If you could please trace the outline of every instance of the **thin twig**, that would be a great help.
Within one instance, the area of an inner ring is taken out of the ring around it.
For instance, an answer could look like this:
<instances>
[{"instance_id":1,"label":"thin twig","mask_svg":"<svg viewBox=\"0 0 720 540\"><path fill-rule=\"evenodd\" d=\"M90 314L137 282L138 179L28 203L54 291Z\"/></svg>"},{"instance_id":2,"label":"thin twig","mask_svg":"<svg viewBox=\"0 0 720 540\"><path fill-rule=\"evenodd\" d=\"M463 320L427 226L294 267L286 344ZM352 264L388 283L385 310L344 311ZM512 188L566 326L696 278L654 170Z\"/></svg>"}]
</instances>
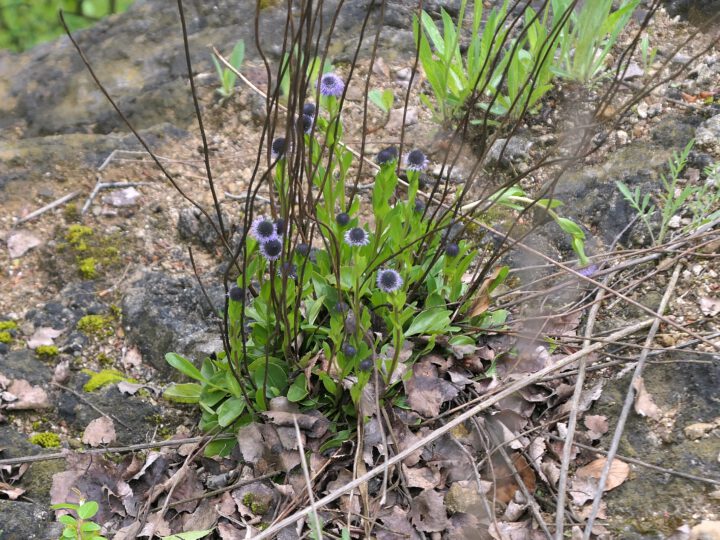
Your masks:
<instances>
[{"instance_id":1,"label":"thin twig","mask_svg":"<svg viewBox=\"0 0 720 540\"><path fill-rule=\"evenodd\" d=\"M131 430L130 426L129 426L123 422L115 416L107 413L92 403L80 394L74 390L70 388L53 381L51 384L65 391L74 395L78 399L90 407L103 416L110 417L127 429Z\"/></svg>"},{"instance_id":2,"label":"thin twig","mask_svg":"<svg viewBox=\"0 0 720 540\"><path fill-rule=\"evenodd\" d=\"M649 350L643 349L632 377L621 413L616 426L610 448L607 454L607 459L600 477L590 513L583 534L583 540L589 540L592 533L592 528L600 507L600 503L614 457L617 452L627 419L634 402L635 390L640 381L647 356ZM660 305L657 310L658 317L653 322L645 341L646 347L650 346L660 325L660 316L664 313L677 284L683 263L677 263Z\"/></svg>"},{"instance_id":3,"label":"thin twig","mask_svg":"<svg viewBox=\"0 0 720 540\"><path fill-rule=\"evenodd\" d=\"M323 538L321 524L317 512L313 490L302 441L302 435L297 421L297 417L293 414L293 420L298 447L299 456L306 485L312 518L314 522L314 526L316 533L320 540Z\"/></svg>"},{"instance_id":4,"label":"thin twig","mask_svg":"<svg viewBox=\"0 0 720 540\"><path fill-rule=\"evenodd\" d=\"M71 200L79 195L81 191L76 191L68 194L36 210L32 212L26 216L18 220L17 225L22 224L39 216L46 212L55 208Z\"/></svg>"}]
</instances>

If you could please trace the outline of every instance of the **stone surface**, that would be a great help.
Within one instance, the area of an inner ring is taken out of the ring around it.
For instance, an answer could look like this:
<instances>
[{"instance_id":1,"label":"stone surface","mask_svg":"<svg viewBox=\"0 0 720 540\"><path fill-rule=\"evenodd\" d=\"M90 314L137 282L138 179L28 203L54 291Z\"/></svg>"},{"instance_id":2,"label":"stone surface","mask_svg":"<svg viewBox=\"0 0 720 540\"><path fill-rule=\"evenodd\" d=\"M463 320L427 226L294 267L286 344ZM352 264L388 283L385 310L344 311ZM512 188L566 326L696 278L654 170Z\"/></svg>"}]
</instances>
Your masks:
<instances>
[{"instance_id":1,"label":"stone surface","mask_svg":"<svg viewBox=\"0 0 720 540\"><path fill-rule=\"evenodd\" d=\"M218 285L207 290L214 304L214 310L209 307L197 283L189 278L174 278L158 272L140 272L131 283L123 298L122 305L123 321L130 345L137 345L145 361L166 374L177 375L164 359L166 352L175 352L199 359L210 353L223 349L217 326L212 319L213 313L223 308L224 302L222 288Z\"/></svg>"},{"instance_id":2,"label":"stone surface","mask_svg":"<svg viewBox=\"0 0 720 540\"><path fill-rule=\"evenodd\" d=\"M44 504L40 504L14 501L0 500L0 539L5 540L54 540L60 537L62 530L61 524L54 522L53 512Z\"/></svg>"},{"instance_id":3,"label":"stone surface","mask_svg":"<svg viewBox=\"0 0 720 540\"><path fill-rule=\"evenodd\" d=\"M219 230L217 215L211 214L212 222L195 207L186 207L179 212L178 223L178 231L180 238L203 246L208 249L214 248L220 246L220 238L215 229ZM231 225L227 215L223 214L223 223L226 229Z\"/></svg>"},{"instance_id":4,"label":"stone surface","mask_svg":"<svg viewBox=\"0 0 720 540\"><path fill-rule=\"evenodd\" d=\"M714 116L707 120L697 129L695 134L696 144L699 149L705 150L715 155L720 157L720 114Z\"/></svg>"},{"instance_id":5,"label":"stone surface","mask_svg":"<svg viewBox=\"0 0 720 540\"><path fill-rule=\"evenodd\" d=\"M526 161L529 157L529 153L533 145L532 141L519 136L514 136L508 142L508 139L497 139L493 144L488 152L487 161L488 165L498 164L504 168L510 168Z\"/></svg>"}]
</instances>

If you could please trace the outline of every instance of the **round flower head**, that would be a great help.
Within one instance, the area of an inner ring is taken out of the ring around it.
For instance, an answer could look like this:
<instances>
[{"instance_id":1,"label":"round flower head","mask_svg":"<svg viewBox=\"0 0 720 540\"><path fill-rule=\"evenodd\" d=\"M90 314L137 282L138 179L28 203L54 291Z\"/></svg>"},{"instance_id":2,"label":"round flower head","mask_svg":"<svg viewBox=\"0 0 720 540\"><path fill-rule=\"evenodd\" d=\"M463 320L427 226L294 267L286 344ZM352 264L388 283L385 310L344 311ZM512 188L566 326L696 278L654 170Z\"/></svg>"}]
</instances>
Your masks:
<instances>
[{"instance_id":1,"label":"round flower head","mask_svg":"<svg viewBox=\"0 0 720 540\"><path fill-rule=\"evenodd\" d=\"M421 150L415 149L408 153L405 159L407 169L415 171L421 171L425 169L428 165L428 161L426 157Z\"/></svg>"},{"instance_id":2,"label":"round flower head","mask_svg":"<svg viewBox=\"0 0 720 540\"><path fill-rule=\"evenodd\" d=\"M286 221L282 218L278 218L275 222L275 227L276 233L279 237L280 236L284 235L286 226Z\"/></svg>"},{"instance_id":3,"label":"round flower head","mask_svg":"<svg viewBox=\"0 0 720 540\"><path fill-rule=\"evenodd\" d=\"M366 372L371 370L373 366L373 363L371 359L366 359L361 361L359 365L359 369Z\"/></svg>"},{"instance_id":4,"label":"round flower head","mask_svg":"<svg viewBox=\"0 0 720 540\"><path fill-rule=\"evenodd\" d=\"M422 213L425 209L425 204L417 198L415 202L414 211L417 213Z\"/></svg>"},{"instance_id":5,"label":"round flower head","mask_svg":"<svg viewBox=\"0 0 720 540\"><path fill-rule=\"evenodd\" d=\"M342 227L346 226L350 221L350 217L347 213L343 212L336 215L336 223Z\"/></svg>"},{"instance_id":6,"label":"round flower head","mask_svg":"<svg viewBox=\"0 0 720 540\"><path fill-rule=\"evenodd\" d=\"M357 352L355 348L351 344L347 343L345 343L342 348L342 352L344 353L346 357L353 357L356 353Z\"/></svg>"},{"instance_id":7,"label":"round flower head","mask_svg":"<svg viewBox=\"0 0 720 540\"><path fill-rule=\"evenodd\" d=\"M280 137L273 140L271 147L271 158L276 161L279 158L284 156L286 149L286 141L284 137Z\"/></svg>"},{"instance_id":8,"label":"round flower head","mask_svg":"<svg viewBox=\"0 0 720 540\"><path fill-rule=\"evenodd\" d=\"M445 248L445 254L449 257L456 257L459 253L459 247L457 243L452 242L448 244Z\"/></svg>"},{"instance_id":9,"label":"round flower head","mask_svg":"<svg viewBox=\"0 0 720 540\"><path fill-rule=\"evenodd\" d=\"M403 281L399 273L392 269L386 269L378 271L377 281L377 285L383 292L390 293L397 291L403 285Z\"/></svg>"},{"instance_id":10,"label":"round flower head","mask_svg":"<svg viewBox=\"0 0 720 540\"><path fill-rule=\"evenodd\" d=\"M310 102L304 104L302 110L302 114L314 118L316 111L316 107L314 103Z\"/></svg>"},{"instance_id":11,"label":"round flower head","mask_svg":"<svg viewBox=\"0 0 720 540\"><path fill-rule=\"evenodd\" d=\"M396 147L387 147L379 152L376 156L375 160L378 165L386 165L391 163L397 160L398 153Z\"/></svg>"},{"instance_id":12,"label":"round flower head","mask_svg":"<svg viewBox=\"0 0 720 540\"><path fill-rule=\"evenodd\" d=\"M359 227L355 227L345 232L344 237L347 244L351 246L358 247L367 245L370 241L368 233L363 229Z\"/></svg>"},{"instance_id":13,"label":"round flower head","mask_svg":"<svg viewBox=\"0 0 720 540\"><path fill-rule=\"evenodd\" d=\"M296 265L289 262L284 262L286 263L281 264L277 272L279 277L284 278L282 277L286 277L289 279L293 280L297 279L297 269Z\"/></svg>"},{"instance_id":14,"label":"round flower head","mask_svg":"<svg viewBox=\"0 0 720 540\"><path fill-rule=\"evenodd\" d=\"M597 272L598 268L599 267L595 264L589 264L591 265L578 269L577 271L579 274L585 277L590 277Z\"/></svg>"},{"instance_id":15,"label":"round flower head","mask_svg":"<svg viewBox=\"0 0 720 540\"><path fill-rule=\"evenodd\" d=\"M339 301L334 307L335 312L340 313L347 313L349 310L349 306L346 302L342 301Z\"/></svg>"},{"instance_id":16,"label":"round flower head","mask_svg":"<svg viewBox=\"0 0 720 540\"><path fill-rule=\"evenodd\" d=\"M242 302L245 297L245 293L244 289L236 286L233 286L229 291L229 298L236 302Z\"/></svg>"},{"instance_id":17,"label":"round flower head","mask_svg":"<svg viewBox=\"0 0 720 540\"><path fill-rule=\"evenodd\" d=\"M250 233L255 239L262 243L271 239L277 239L276 224L271 220L264 217L259 217L252 222Z\"/></svg>"},{"instance_id":18,"label":"round flower head","mask_svg":"<svg viewBox=\"0 0 720 540\"><path fill-rule=\"evenodd\" d=\"M297 245L295 249L296 253L302 257L307 257L310 252L310 245L309 245L305 243L301 243Z\"/></svg>"},{"instance_id":19,"label":"round flower head","mask_svg":"<svg viewBox=\"0 0 720 540\"><path fill-rule=\"evenodd\" d=\"M280 256L282 252L282 244L281 240L276 237L261 243L260 246L260 253L269 261L273 261L277 260Z\"/></svg>"},{"instance_id":20,"label":"round flower head","mask_svg":"<svg viewBox=\"0 0 720 540\"><path fill-rule=\"evenodd\" d=\"M342 95L345 85L341 78L333 73L325 73L320 80L320 93L325 96L333 96L338 97Z\"/></svg>"},{"instance_id":21,"label":"round flower head","mask_svg":"<svg viewBox=\"0 0 720 540\"><path fill-rule=\"evenodd\" d=\"M303 114L299 120L299 122L301 125L302 129L305 134L309 134L311 133L314 121L314 117L310 115Z\"/></svg>"}]
</instances>

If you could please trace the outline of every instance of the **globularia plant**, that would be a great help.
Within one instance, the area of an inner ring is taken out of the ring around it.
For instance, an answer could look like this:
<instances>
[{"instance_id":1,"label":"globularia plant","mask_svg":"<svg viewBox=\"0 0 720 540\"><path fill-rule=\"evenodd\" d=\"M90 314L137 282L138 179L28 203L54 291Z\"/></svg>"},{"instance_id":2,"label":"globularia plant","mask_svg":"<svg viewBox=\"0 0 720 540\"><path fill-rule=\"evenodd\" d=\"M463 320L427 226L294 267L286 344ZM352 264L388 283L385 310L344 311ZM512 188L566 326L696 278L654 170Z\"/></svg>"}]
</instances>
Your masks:
<instances>
[{"instance_id":1,"label":"globularia plant","mask_svg":"<svg viewBox=\"0 0 720 540\"><path fill-rule=\"evenodd\" d=\"M242 248L242 271L228 293L224 316L227 330L225 351L204 359L200 367L172 352L166 361L197 382L170 385L164 396L179 401L198 403L202 409L201 428L232 430L255 419L257 413L267 410L271 399L282 396L306 409L319 409L335 422L357 415L364 387L372 380L382 399L400 399L397 388L412 359L402 356L407 341L423 336L424 351L433 348L440 334L447 346L473 345L474 336L453 323L458 319L484 329L503 325L505 313L488 311L472 316L466 314L472 299L467 297L466 275L478 253L476 244L458 235L462 220L455 205L439 205L419 193L420 179L430 163L422 149L411 149L401 156L395 146L381 150L374 159L377 168L369 204L364 206L359 196L348 196L350 172L358 160L342 143L343 125L340 105L346 82L334 71L319 75L319 103L299 103L296 129L271 141L268 177L273 179L273 211L252 220ZM531 201L515 190L497 195L498 203L517 209ZM230 451L234 442L217 441L208 448L209 453ZM507 273L502 272L489 289L498 285Z\"/></svg>"}]
</instances>

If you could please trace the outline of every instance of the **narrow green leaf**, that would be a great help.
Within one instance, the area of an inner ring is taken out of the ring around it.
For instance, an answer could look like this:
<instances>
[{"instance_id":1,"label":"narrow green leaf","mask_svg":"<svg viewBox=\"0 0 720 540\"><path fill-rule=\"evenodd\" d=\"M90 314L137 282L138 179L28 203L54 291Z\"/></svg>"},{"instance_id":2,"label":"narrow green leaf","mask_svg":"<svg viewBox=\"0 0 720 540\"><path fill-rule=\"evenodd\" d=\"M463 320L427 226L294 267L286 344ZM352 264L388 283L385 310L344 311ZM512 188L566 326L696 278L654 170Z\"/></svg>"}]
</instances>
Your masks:
<instances>
[{"instance_id":1,"label":"narrow green leaf","mask_svg":"<svg viewBox=\"0 0 720 540\"><path fill-rule=\"evenodd\" d=\"M205 381L205 379L201 373L190 361L176 353L170 352L165 355L166 361L173 367L187 376L199 381Z\"/></svg>"},{"instance_id":2,"label":"narrow green leaf","mask_svg":"<svg viewBox=\"0 0 720 540\"><path fill-rule=\"evenodd\" d=\"M226 427L233 423L243 412L246 404L244 398L230 398L222 403L217 409L218 423L221 427Z\"/></svg>"},{"instance_id":3,"label":"narrow green leaf","mask_svg":"<svg viewBox=\"0 0 720 540\"><path fill-rule=\"evenodd\" d=\"M183 403L198 403L199 401L202 388L199 384L193 383L184 383L180 384L174 383L169 386L166 389L163 393L163 397L168 400Z\"/></svg>"},{"instance_id":4,"label":"narrow green leaf","mask_svg":"<svg viewBox=\"0 0 720 540\"><path fill-rule=\"evenodd\" d=\"M447 330L450 325L450 317L451 311L444 309L440 309L434 308L420 313L412 322L405 335L408 336L423 334L429 334L440 333Z\"/></svg>"}]
</instances>

